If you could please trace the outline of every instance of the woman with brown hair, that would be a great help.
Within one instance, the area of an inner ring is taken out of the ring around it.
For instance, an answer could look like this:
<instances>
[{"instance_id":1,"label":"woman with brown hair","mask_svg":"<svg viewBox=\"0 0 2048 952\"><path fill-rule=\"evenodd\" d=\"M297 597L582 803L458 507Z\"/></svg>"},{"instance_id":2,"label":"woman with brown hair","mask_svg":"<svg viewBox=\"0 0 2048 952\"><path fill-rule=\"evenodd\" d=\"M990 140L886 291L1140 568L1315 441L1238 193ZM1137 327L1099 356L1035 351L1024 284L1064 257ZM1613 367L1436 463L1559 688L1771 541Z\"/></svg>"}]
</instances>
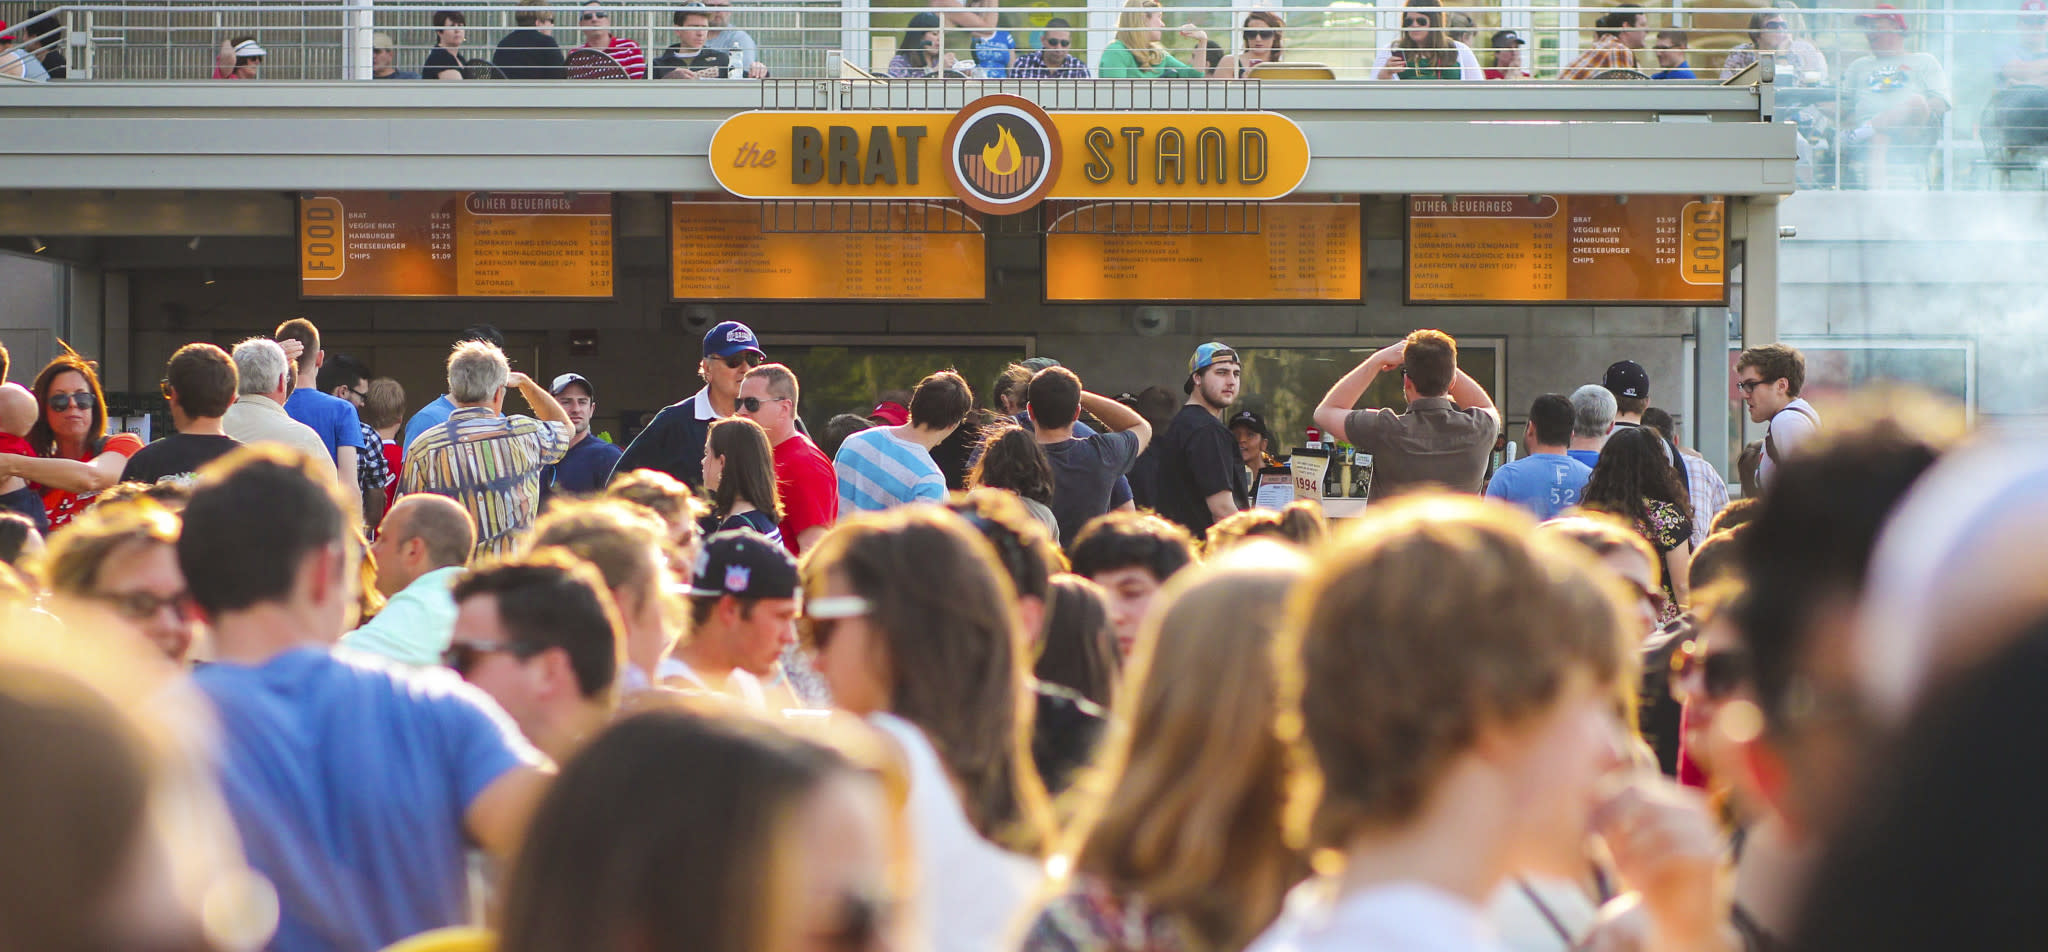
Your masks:
<instances>
[{"instance_id":1,"label":"woman with brown hair","mask_svg":"<svg viewBox=\"0 0 2048 952\"><path fill-rule=\"evenodd\" d=\"M1449 37L1440 3L1436 0L1407 0L1401 13L1401 30L1396 41L1379 52L1368 78L1379 80L1446 80L1485 81L1484 71L1470 47Z\"/></svg>"},{"instance_id":2,"label":"woman with brown hair","mask_svg":"<svg viewBox=\"0 0 2048 952\"><path fill-rule=\"evenodd\" d=\"M1050 578L1045 621L1033 674L1042 683L1064 687L1105 711L1111 707L1121 663L1114 627L1110 624L1107 598L1100 586L1078 575L1062 574Z\"/></svg>"},{"instance_id":3,"label":"woman with brown hair","mask_svg":"<svg viewBox=\"0 0 2048 952\"><path fill-rule=\"evenodd\" d=\"M1286 753L1272 726L1280 708L1273 656L1277 622L1289 592L1309 571L1308 559L1273 543L1176 575L1165 591L1162 609L1149 620L1123 684L1123 717L1107 745L1092 805L1084 810L1060 856L1072 860L1066 890L1044 905L1022 945L1026 952L1074 952L1103 949L1215 952L1241 949L1277 916L1284 894L1307 870L1283 837Z\"/></svg>"},{"instance_id":4,"label":"woman with brown hair","mask_svg":"<svg viewBox=\"0 0 2048 952\"><path fill-rule=\"evenodd\" d=\"M1050 463L1043 449L1030 432L1012 423L1002 423L985 433L982 455L974 464L968 475L968 487L1006 490L1015 495L1034 519L1046 527L1052 540L1060 538L1058 522L1051 508L1054 484Z\"/></svg>"},{"instance_id":5,"label":"woman with brown hair","mask_svg":"<svg viewBox=\"0 0 2048 952\"><path fill-rule=\"evenodd\" d=\"M1263 63L1277 63L1283 61L1285 20L1281 12L1270 10L1255 10L1246 15L1241 31L1242 52L1223 56L1215 70L1217 78L1247 78L1255 67Z\"/></svg>"},{"instance_id":6,"label":"woman with brown hair","mask_svg":"<svg viewBox=\"0 0 2048 952\"><path fill-rule=\"evenodd\" d=\"M128 459L144 446L135 434L120 433L109 436L106 432L106 409L102 389L92 364L68 349L43 368L31 387L42 413L26 437L38 457L0 454L0 479L18 475L41 487L48 520L53 531L68 523L79 512L92 505L97 494L119 482Z\"/></svg>"},{"instance_id":7,"label":"woman with brown hair","mask_svg":"<svg viewBox=\"0 0 2048 952\"><path fill-rule=\"evenodd\" d=\"M719 420L710 427L702 462L705 487L712 492L712 514L706 523L706 534L737 528L751 529L779 544L783 541L778 526L783 514L774 472L772 450L764 430L751 419L736 416Z\"/></svg>"},{"instance_id":8,"label":"woman with brown hair","mask_svg":"<svg viewBox=\"0 0 2048 952\"><path fill-rule=\"evenodd\" d=\"M990 544L960 516L938 507L902 507L843 520L804 560L805 634L840 709L864 718L893 741L911 776L907 817L915 843L923 931L937 952L985 952L1004 943L1039 880L1037 860L1051 828L1049 799L1029 754L1033 700L1026 677L1025 633L1012 586Z\"/></svg>"}]
</instances>

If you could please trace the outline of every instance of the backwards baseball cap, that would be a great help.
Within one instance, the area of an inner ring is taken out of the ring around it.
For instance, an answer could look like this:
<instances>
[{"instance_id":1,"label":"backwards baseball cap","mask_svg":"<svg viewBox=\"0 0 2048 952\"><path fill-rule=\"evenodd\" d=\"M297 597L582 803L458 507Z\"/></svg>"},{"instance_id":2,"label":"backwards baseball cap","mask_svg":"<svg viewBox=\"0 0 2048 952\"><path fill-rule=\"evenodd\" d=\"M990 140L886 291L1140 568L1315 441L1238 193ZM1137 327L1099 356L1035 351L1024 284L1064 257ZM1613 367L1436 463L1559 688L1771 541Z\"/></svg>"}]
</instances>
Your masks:
<instances>
[{"instance_id":1,"label":"backwards baseball cap","mask_svg":"<svg viewBox=\"0 0 2048 952\"><path fill-rule=\"evenodd\" d=\"M246 40L234 46L233 55L239 58L261 58L267 56L267 52L253 40Z\"/></svg>"},{"instance_id":2,"label":"backwards baseball cap","mask_svg":"<svg viewBox=\"0 0 2048 952\"><path fill-rule=\"evenodd\" d=\"M1233 429L1241 426L1249 428L1270 443L1272 438L1266 423L1260 415L1250 410L1244 410L1234 415L1229 422L1229 427Z\"/></svg>"},{"instance_id":3,"label":"backwards baseball cap","mask_svg":"<svg viewBox=\"0 0 2048 952\"><path fill-rule=\"evenodd\" d=\"M1235 350L1224 344L1212 341L1198 346L1190 360L1188 378L1184 383L1184 393L1192 394L1194 387L1193 376L1220 362L1238 363L1239 359Z\"/></svg>"},{"instance_id":4,"label":"backwards baseball cap","mask_svg":"<svg viewBox=\"0 0 2048 952\"><path fill-rule=\"evenodd\" d=\"M1030 370L1034 374L1049 368L1063 366L1057 359L1046 356L1034 356L1020 361L1020 365Z\"/></svg>"},{"instance_id":5,"label":"backwards baseball cap","mask_svg":"<svg viewBox=\"0 0 2048 952\"><path fill-rule=\"evenodd\" d=\"M750 351L765 356L753 331L745 324L735 321L727 321L714 326L706 335L703 342L704 355L708 357L725 358Z\"/></svg>"},{"instance_id":6,"label":"backwards baseball cap","mask_svg":"<svg viewBox=\"0 0 2048 952\"><path fill-rule=\"evenodd\" d=\"M1614 363L1606 370L1602 385L1617 397L1635 398L1639 399L1648 397L1649 381L1647 373L1641 365L1631 360L1623 360Z\"/></svg>"},{"instance_id":7,"label":"backwards baseball cap","mask_svg":"<svg viewBox=\"0 0 2048 952\"><path fill-rule=\"evenodd\" d=\"M1904 32L1908 31L1907 22L1903 15L1897 12L1897 8L1891 3L1878 3L1873 5L1873 10L1888 11L1895 11L1886 13L1868 13L1860 15L1855 19L1859 21L1884 22L1894 25L1899 31Z\"/></svg>"},{"instance_id":8,"label":"backwards baseball cap","mask_svg":"<svg viewBox=\"0 0 2048 952\"><path fill-rule=\"evenodd\" d=\"M798 564L783 547L751 529L734 529L715 533L707 539L694 565L693 580L687 594L704 597L732 596L753 599L768 598L794 598L799 590Z\"/></svg>"},{"instance_id":9,"label":"backwards baseball cap","mask_svg":"<svg viewBox=\"0 0 2048 952\"><path fill-rule=\"evenodd\" d=\"M572 371L557 376L549 385L549 394L559 396L565 388L572 384L579 384L585 389L587 394L594 399L595 394L594 385L585 377Z\"/></svg>"},{"instance_id":10,"label":"backwards baseball cap","mask_svg":"<svg viewBox=\"0 0 2048 952\"><path fill-rule=\"evenodd\" d=\"M1525 46L1527 41L1517 32L1510 30L1501 30L1492 35L1488 47L1492 49L1502 49Z\"/></svg>"}]
</instances>

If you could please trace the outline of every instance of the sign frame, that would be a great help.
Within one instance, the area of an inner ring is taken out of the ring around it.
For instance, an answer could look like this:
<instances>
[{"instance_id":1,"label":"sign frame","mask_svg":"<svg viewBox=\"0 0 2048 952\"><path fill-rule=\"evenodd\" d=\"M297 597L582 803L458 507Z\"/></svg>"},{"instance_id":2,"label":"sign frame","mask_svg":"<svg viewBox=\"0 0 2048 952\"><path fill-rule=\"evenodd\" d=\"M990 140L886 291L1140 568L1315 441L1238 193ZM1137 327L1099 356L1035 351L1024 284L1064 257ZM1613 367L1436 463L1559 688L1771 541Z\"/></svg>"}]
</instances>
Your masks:
<instances>
[{"instance_id":1,"label":"sign frame","mask_svg":"<svg viewBox=\"0 0 2048 952\"><path fill-rule=\"evenodd\" d=\"M1665 193L1698 201L1701 197L1721 199L1723 213L1723 232L1720 244L1722 267L1720 295L1717 299L1680 300L1668 299L1629 300L1568 297L1553 300L1464 298L1452 299L1414 297L1412 278L1413 258L1412 199L1419 194L1424 195L1433 193L1404 193L1399 195L1402 246L1401 297L1403 306L1424 307L1456 307L1493 306L1559 308L1570 307L1729 307L1731 298L1729 275L1730 249L1733 239L1727 224L1728 196L1705 196L1689 193ZM1576 193L1548 192L1545 197L1565 199L1579 195L1602 196L1609 193ZM1567 219L1565 227L1569 227L1568 204L1560 202L1559 214ZM1558 240L1566 242L1569 256L1569 232Z\"/></svg>"},{"instance_id":2,"label":"sign frame","mask_svg":"<svg viewBox=\"0 0 2048 952\"><path fill-rule=\"evenodd\" d=\"M434 303L457 302L563 303L616 302L619 298L620 269L619 240L619 193L612 190L573 190L578 194L605 194L611 205L611 211L607 216L610 225L612 290L609 295L335 295L307 295L304 268L303 202L337 193L387 190L365 189L333 189L329 190L303 190L294 192L294 234L295 252L300 258L300 277L295 281L299 302L429 302ZM513 190L489 189L421 189L416 192L449 192L462 201L464 197L482 192L505 192ZM561 192L567 195L567 190L537 189L522 192Z\"/></svg>"},{"instance_id":3,"label":"sign frame","mask_svg":"<svg viewBox=\"0 0 2048 952\"><path fill-rule=\"evenodd\" d=\"M1353 307L1367 304L1370 285L1370 243L1367 217L1368 207L1363 195L1355 193L1338 193L1326 195L1290 196L1257 203L1266 207L1287 204L1353 207L1358 231L1358 284L1356 297L1343 298L1162 298L1158 297L1124 298L1056 299L1051 296L1049 241L1055 236L1050 227L1039 237L1040 305L1055 307L1081 307L1103 305L1141 305L1165 307L1230 306ZM1232 204L1236 203L1161 202L1157 204ZM1132 233L1138 237L1159 235L1149 233ZM1106 201L1102 204L1122 204L1122 201ZM1205 237L1196 233L1185 237Z\"/></svg>"},{"instance_id":4,"label":"sign frame","mask_svg":"<svg viewBox=\"0 0 2048 952\"><path fill-rule=\"evenodd\" d=\"M760 304L785 306L800 304L888 305L898 307L929 305L984 304L990 301L995 280L994 269L988 266L988 231L977 222L977 229L972 233L982 241L983 279L981 296L970 298L882 298L807 297L791 298L738 297L690 298L676 296L674 206L678 204L726 204L758 207L766 203L725 193L670 192L663 207L664 263L663 271L667 302L671 304ZM894 203L943 205L940 199L896 199ZM848 233L843 237L858 238L864 235Z\"/></svg>"}]
</instances>

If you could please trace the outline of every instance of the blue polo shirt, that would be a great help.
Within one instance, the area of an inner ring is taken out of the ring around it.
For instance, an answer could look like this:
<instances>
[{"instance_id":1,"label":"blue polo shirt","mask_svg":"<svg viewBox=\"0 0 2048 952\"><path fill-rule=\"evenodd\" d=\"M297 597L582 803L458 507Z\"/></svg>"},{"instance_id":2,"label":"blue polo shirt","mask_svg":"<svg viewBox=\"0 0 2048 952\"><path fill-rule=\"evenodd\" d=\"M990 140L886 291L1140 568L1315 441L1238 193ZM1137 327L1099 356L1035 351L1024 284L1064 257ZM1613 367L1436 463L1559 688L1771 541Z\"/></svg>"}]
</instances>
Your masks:
<instances>
[{"instance_id":1,"label":"blue polo shirt","mask_svg":"<svg viewBox=\"0 0 2048 952\"><path fill-rule=\"evenodd\" d=\"M403 432L403 447L409 451L413 441L427 430L447 421L455 408L452 398L445 393L422 408L407 422Z\"/></svg>"},{"instance_id":2,"label":"blue polo shirt","mask_svg":"<svg viewBox=\"0 0 2048 952\"><path fill-rule=\"evenodd\" d=\"M361 452L361 431L357 409L349 401L309 388L293 390L284 404L285 411L293 419L311 428L321 439L330 455L330 462L336 461L340 447L357 448Z\"/></svg>"},{"instance_id":3,"label":"blue polo shirt","mask_svg":"<svg viewBox=\"0 0 2048 952\"><path fill-rule=\"evenodd\" d=\"M572 446L558 463L548 465L542 468L540 498L543 503L556 492L578 495L598 492L608 483L614 467L624 453L620 448L591 434Z\"/></svg>"}]
</instances>

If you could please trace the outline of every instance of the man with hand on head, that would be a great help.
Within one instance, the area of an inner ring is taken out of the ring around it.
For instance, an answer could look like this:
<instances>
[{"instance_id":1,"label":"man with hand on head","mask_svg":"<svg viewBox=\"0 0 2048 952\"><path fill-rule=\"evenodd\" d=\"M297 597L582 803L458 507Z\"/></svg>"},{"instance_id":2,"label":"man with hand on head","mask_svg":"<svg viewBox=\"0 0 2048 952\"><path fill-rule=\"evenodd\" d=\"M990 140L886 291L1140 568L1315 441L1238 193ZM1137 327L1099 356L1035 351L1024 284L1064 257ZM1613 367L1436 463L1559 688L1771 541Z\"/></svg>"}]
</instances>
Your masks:
<instances>
[{"instance_id":1,"label":"man with hand on head","mask_svg":"<svg viewBox=\"0 0 2048 952\"><path fill-rule=\"evenodd\" d=\"M452 398L445 393L435 400L423 406L407 421L402 438L402 448L409 448L414 440L427 429L446 421L456 406ZM457 344L472 341L481 341L492 344L502 352L507 349L507 344L501 332L494 326L487 324L477 324L465 329Z\"/></svg>"},{"instance_id":2,"label":"man with hand on head","mask_svg":"<svg viewBox=\"0 0 2048 952\"><path fill-rule=\"evenodd\" d=\"M614 478L640 468L659 470L692 487L703 486L702 460L705 442L712 422L734 414L741 382L751 368L759 366L766 357L754 332L746 324L727 320L706 332L698 373L706 385L690 398L662 409L633 440L613 469Z\"/></svg>"},{"instance_id":3,"label":"man with hand on head","mask_svg":"<svg viewBox=\"0 0 2048 952\"><path fill-rule=\"evenodd\" d=\"M1372 355L1333 386L1314 413L1315 423L1327 433L1342 433L1358 452L1372 454L1374 470L1369 496L1374 501L1427 485L1438 485L1456 492L1479 493L1500 424L1500 414L1482 386L1457 366L1456 342L1439 330L1423 329ZM1399 414L1389 409L1351 409L1380 373L1399 369L1408 410Z\"/></svg>"},{"instance_id":4,"label":"man with hand on head","mask_svg":"<svg viewBox=\"0 0 2048 952\"><path fill-rule=\"evenodd\" d=\"M795 374L782 364L764 364L748 372L741 383L737 414L753 420L763 428L771 442L778 494L783 504L783 517L779 524L784 546L797 556L820 540L838 518L838 479L830 459L797 427L799 387Z\"/></svg>"},{"instance_id":5,"label":"man with hand on head","mask_svg":"<svg viewBox=\"0 0 2048 952\"><path fill-rule=\"evenodd\" d=\"M1110 510L1112 486L1117 478L1126 474L1151 440L1151 427L1139 414L1114 400L1084 390L1078 377L1066 368L1055 366L1037 372L1029 385L1027 402L1037 425L1034 434L1051 467L1054 485L1051 507L1061 528L1061 545L1070 546L1088 522ZM1073 431L1083 409L1098 416L1111 431L1080 438Z\"/></svg>"},{"instance_id":6,"label":"man with hand on head","mask_svg":"<svg viewBox=\"0 0 2048 952\"><path fill-rule=\"evenodd\" d=\"M458 610L446 658L448 666L491 696L517 724L528 740L557 762L566 761L613 718L619 702L618 676L622 645L617 611L596 569L562 550L543 549L512 561L481 568L462 577L452 592Z\"/></svg>"},{"instance_id":7,"label":"man with hand on head","mask_svg":"<svg viewBox=\"0 0 2048 952\"><path fill-rule=\"evenodd\" d=\"M341 646L421 668L441 663L457 613L451 590L475 547L476 526L470 514L452 499L426 492L400 497L386 516L370 552L377 559L376 587L389 601L371 621L341 637Z\"/></svg>"},{"instance_id":8,"label":"man with hand on head","mask_svg":"<svg viewBox=\"0 0 2048 952\"><path fill-rule=\"evenodd\" d=\"M312 429L320 438L337 472L337 485L355 487L359 479L357 459L363 447L360 423L356 404L322 391L318 383L319 370L326 359L318 329L312 322L303 318L296 318L279 325L272 335L295 363L292 392L283 405L288 415ZM362 520L362 502L358 494L350 511L360 524ZM296 342L296 348L284 345L286 341Z\"/></svg>"},{"instance_id":9,"label":"man with hand on head","mask_svg":"<svg viewBox=\"0 0 2048 952\"><path fill-rule=\"evenodd\" d=\"M1211 525L1247 507L1249 491L1236 439L1221 418L1223 413L1237 397L1243 374L1237 352L1217 341L1199 345L1189 363L1189 374L1182 386L1189 399L1160 437L1157 513L1185 527L1196 539L1204 536Z\"/></svg>"},{"instance_id":10,"label":"man with hand on head","mask_svg":"<svg viewBox=\"0 0 2048 952\"><path fill-rule=\"evenodd\" d=\"M799 612L799 579L796 560L783 548L751 530L737 529L711 535L697 559L689 594L692 625L687 636L679 642L659 667L660 680L665 686L727 695L758 709L766 706L762 682L773 677L778 659L796 643L795 620Z\"/></svg>"},{"instance_id":11,"label":"man with hand on head","mask_svg":"<svg viewBox=\"0 0 2048 952\"><path fill-rule=\"evenodd\" d=\"M564 457L574 431L567 415L548 392L524 374L512 371L503 352L489 344L470 340L457 346L448 361L449 393L457 407L447 421L423 432L408 450L400 482L400 494L427 492L452 497L467 509L477 524L478 540L472 559L509 552L537 515L541 468ZM515 386L539 418L503 414L506 387Z\"/></svg>"},{"instance_id":12,"label":"man with hand on head","mask_svg":"<svg viewBox=\"0 0 2048 952\"><path fill-rule=\"evenodd\" d=\"M593 384L584 376L572 372L558 375L549 386L549 391L559 402L574 428L571 444L561 460L542 468L541 499L543 506L555 492L583 495L603 490L623 452L615 445L590 433L596 407Z\"/></svg>"}]
</instances>

